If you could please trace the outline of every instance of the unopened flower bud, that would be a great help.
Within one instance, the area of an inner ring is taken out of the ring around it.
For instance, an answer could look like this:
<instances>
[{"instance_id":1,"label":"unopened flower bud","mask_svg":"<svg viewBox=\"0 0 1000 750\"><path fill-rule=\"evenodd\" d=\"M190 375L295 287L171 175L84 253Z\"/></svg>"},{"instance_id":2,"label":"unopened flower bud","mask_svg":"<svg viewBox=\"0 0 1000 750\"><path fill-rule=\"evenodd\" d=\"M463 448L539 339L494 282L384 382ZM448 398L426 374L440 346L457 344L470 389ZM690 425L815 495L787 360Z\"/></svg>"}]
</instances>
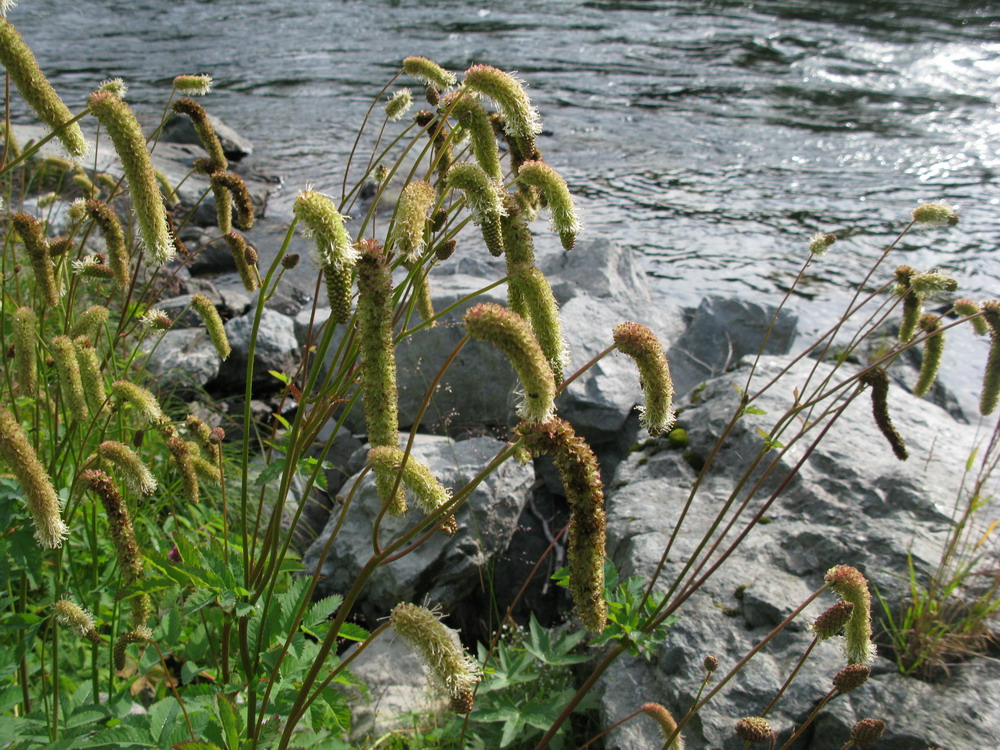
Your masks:
<instances>
[{"instance_id":1,"label":"unopened flower bud","mask_svg":"<svg viewBox=\"0 0 1000 750\"><path fill-rule=\"evenodd\" d=\"M858 688L866 682L870 674L871 670L869 666L862 664L851 664L839 671L833 678L833 685L840 693L846 693Z\"/></svg>"},{"instance_id":2,"label":"unopened flower bud","mask_svg":"<svg viewBox=\"0 0 1000 750\"><path fill-rule=\"evenodd\" d=\"M173 83L173 87L177 92L191 96L203 96L210 92L213 81L210 75L179 75L174 78Z\"/></svg>"},{"instance_id":3,"label":"unopened flower bud","mask_svg":"<svg viewBox=\"0 0 1000 750\"><path fill-rule=\"evenodd\" d=\"M866 718L859 721L852 727L851 734L851 740L859 746L864 746L873 744L882 737L886 727L886 722L883 720L870 718Z\"/></svg>"},{"instance_id":4,"label":"unopened flower bud","mask_svg":"<svg viewBox=\"0 0 1000 750\"><path fill-rule=\"evenodd\" d=\"M706 672L710 674L714 673L718 668L719 664L718 659L715 655L708 655L704 658L703 667Z\"/></svg>"},{"instance_id":5,"label":"unopened flower bud","mask_svg":"<svg viewBox=\"0 0 1000 750\"><path fill-rule=\"evenodd\" d=\"M291 270L298 266L300 259L300 255L297 253L288 253L282 257L281 263L283 268L287 270Z\"/></svg>"},{"instance_id":6,"label":"unopened flower bud","mask_svg":"<svg viewBox=\"0 0 1000 750\"><path fill-rule=\"evenodd\" d=\"M453 254L457 247L457 241L454 239L449 239L440 243L435 250L435 254L438 260L443 261L448 259Z\"/></svg>"},{"instance_id":7,"label":"unopened flower bud","mask_svg":"<svg viewBox=\"0 0 1000 750\"><path fill-rule=\"evenodd\" d=\"M846 624L850 621L855 605L849 601L839 601L824 612L813 622L811 628L816 637L821 640L827 640L840 634Z\"/></svg>"},{"instance_id":8,"label":"unopened flower bud","mask_svg":"<svg viewBox=\"0 0 1000 750\"><path fill-rule=\"evenodd\" d=\"M752 743L757 743L769 741L772 737L773 733L768 721L762 717L745 717L738 721L735 728L736 734L745 741Z\"/></svg>"}]
</instances>

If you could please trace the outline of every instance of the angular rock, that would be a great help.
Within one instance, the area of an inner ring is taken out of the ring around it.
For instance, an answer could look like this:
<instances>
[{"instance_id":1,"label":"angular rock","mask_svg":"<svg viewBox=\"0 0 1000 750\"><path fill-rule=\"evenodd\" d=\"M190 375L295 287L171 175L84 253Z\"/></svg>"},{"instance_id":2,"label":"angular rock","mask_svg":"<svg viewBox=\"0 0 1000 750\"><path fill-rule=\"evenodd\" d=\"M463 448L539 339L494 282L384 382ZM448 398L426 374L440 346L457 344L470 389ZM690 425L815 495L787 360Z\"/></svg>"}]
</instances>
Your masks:
<instances>
[{"instance_id":1,"label":"angular rock","mask_svg":"<svg viewBox=\"0 0 1000 750\"><path fill-rule=\"evenodd\" d=\"M402 601L422 602L424 597L450 611L479 585L482 568L495 555L506 549L535 478L532 468L508 460L483 481L457 513L458 533L450 538L440 533L434 534L427 542L396 562L378 568L370 579L357 609L370 622L386 616L394 605ZM372 553L372 528L381 505L376 493L372 475L368 473L355 494L343 527L321 569L324 577L317 588L317 596L346 592ZM504 447L502 442L489 438L477 438L456 442L449 438L418 435L411 454L426 465L440 482L450 489L460 488L475 476ZM411 509L402 517L384 516L379 539L383 545L411 527L422 513L410 499ZM302 559L307 571L315 570L322 551L339 518L335 512L323 531ZM346 482L340 493L347 495L357 480L357 475Z\"/></svg>"},{"instance_id":2,"label":"angular rock","mask_svg":"<svg viewBox=\"0 0 1000 750\"><path fill-rule=\"evenodd\" d=\"M274 392L280 389L281 383L268 373L270 369L290 375L295 372L301 357L292 319L275 311L265 308L262 314L255 348L253 386L256 393ZM232 319L225 324L225 329L233 350L220 372L219 385L225 388L242 389L245 383L250 339L253 328L254 314L252 310L246 314Z\"/></svg>"},{"instance_id":3,"label":"angular rock","mask_svg":"<svg viewBox=\"0 0 1000 750\"><path fill-rule=\"evenodd\" d=\"M956 423L947 413L896 388L888 396L893 420L912 453L907 463L897 461L873 422L868 392L862 393L845 411L791 480L784 480L822 427L816 426L801 442L791 445L800 421L777 439L791 446L767 478L758 469L750 485L759 480L763 491L750 502L747 520L773 491L780 494L733 555L682 605L660 653L653 662L618 661L603 678L602 722L609 726L652 699L682 716L694 699L702 679L701 661L709 652L718 656L721 676L823 582L824 571L837 564L850 564L863 572L896 612L906 592L906 566L911 559L919 581L925 580L941 555L966 461L977 439L976 429ZM980 699L1000 694L1000 668L977 661L955 667L952 681L931 686L900 676L886 654L878 656L869 683L822 709L816 726L799 746L826 750L842 746L853 722L869 715L891 720L881 747L983 747L995 745L1000 718L1000 701ZM623 575L650 575L659 561L696 476L690 464L706 457L737 406L746 378L746 363L734 372L712 380L680 418L690 440L688 455L668 448L665 440L649 443L620 466L608 496L608 550ZM793 387L805 398L805 382L815 362L802 361L752 406L765 414L747 413L737 422L700 489L670 553L659 589L675 581L763 443L758 429L767 432L791 404ZM730 747L735 741L733 726L740 717L760 714L811 641L804 625L837 600L825 593L748 664L684 731L688 749ZM813 708L845 661L835 642L819 643L792 685L768 717L783 742ZM656 747L662 740L654 723L635 719L609 736L607 748ZM761 386L777 375L790 360L764 356L754 382ZM818 364L813 386L823 381L831 366ZM745 521L728 534L721 550L743 529ZM874 594L873 617L877 625L881 611ZM845 365L836 381L857 371ZM779 456L773 450L765 455L765 465Z\"/></svg>"},{"instance_id":4,"label":"angular rock","mask_svg":"<svg viewBox=\"0 0 1000 750\"><path fill-rule=\"evenodd\" d=\"M205 386L217 377L222 361L212 344L207 332L202 328L184 328L165 331L146 359L144 366L147 372L155 378L156 388L161 391L171 391L180 395L204 391Z\"/></svg>"},{"instance_id":5,"label":"angular rock","mask_svg":"<svg viewBox=\"0 0 1000 750\"><path fill-rule=\"evenodd\" d=\"M221 143L223 151L227 158L234 161L239 161L253 153L253 146L250 140L240 134L220 118L208 112L208 119ZM200 145L200 140L189 117L174 114L169 118L162 129L160 137L163 142Z\"/></svg>"}]
</instances>

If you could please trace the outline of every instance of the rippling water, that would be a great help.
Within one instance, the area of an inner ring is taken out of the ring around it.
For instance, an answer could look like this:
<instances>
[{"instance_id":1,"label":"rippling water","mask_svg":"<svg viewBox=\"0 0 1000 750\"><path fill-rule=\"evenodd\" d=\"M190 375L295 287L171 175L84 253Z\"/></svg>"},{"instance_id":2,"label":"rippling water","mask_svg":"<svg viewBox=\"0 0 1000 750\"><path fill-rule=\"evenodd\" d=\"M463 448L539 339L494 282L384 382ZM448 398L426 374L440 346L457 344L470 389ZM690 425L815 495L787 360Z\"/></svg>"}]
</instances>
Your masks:
<instances>
[{"instance_id":1,"label":"rippling water","mask_svg":"<svg viewBox=\"0 0 1000 750\"><path fill-rule=\"evenodd\" d=\"M899 228L918 201L946 198L959 208L963 222L956 229L918 232L905 239L896 258L919 268L938 266L957 276L972 296L996 295L1000 287L1000 192L995 174L1000 166L1000 12L994 2L933 1L609 2L510 0L500 3L283 0L223 1L26 0L11 16L70 105L79 106L98 81L115 74L126 79L133 105L153 120L176 73L209 72L217 84L206 105L251 138L259 149L253 165L287 177L284 202L308 181L333 186L369 99L409 54L423 54L458 72L479 61L520 72L545 120L541 148L575 190L589 233L612 236L642 251L659 286L687 304L712 291L773 294L795 276L809 235L820 230L847 234L801 288L817 307L837 298Z\"/></svg>"}]
</instances>

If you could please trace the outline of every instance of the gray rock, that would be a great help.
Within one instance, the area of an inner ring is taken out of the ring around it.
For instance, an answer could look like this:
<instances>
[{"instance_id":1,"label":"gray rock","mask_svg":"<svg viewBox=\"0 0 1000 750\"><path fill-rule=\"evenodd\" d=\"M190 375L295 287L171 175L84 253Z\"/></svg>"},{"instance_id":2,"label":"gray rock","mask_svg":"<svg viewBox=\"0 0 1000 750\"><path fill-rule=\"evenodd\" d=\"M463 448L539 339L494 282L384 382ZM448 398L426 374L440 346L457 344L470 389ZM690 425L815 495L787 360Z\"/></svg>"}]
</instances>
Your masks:
<instances>
[{"instance_id":1,"label":"gray rock","mask_svg":"<svg viewBox=\"0 0 1000 750\"><path fill-rule=\"evenodd\" d=\"M420 602L425 597L449 611L479 585L482 568L492 557L506 549L534 480L533 468L508 461L481 483L457 513L458 533L451 538L438 533L408 555L375 571L366 587L364 599L358 603L359 612L370 622L387 615L394 605L402 601ZM321 568L324 577L317 588L317 596L346 592L372 553L372 528L381 505L374 487L373 477L369 473L355 493L343 527ZM502 448L504 444L491 438L477 438L456 442L449 438L417 435L411 455L425 464L442 484L453 490L465 486ZM382 545L410 528L421 512L413 507L403 517L384 516L380 537ZM314 571L340 515L334 513L323 532L302 558L307 571ZM346 495L358 480L356 476L348 480L341 492Z\"/></svg>"},{"instance_id":2,"label":"gray rock","mask_svg":"<svg viewBox=\"0 0 1000 750\"><path fill-rule=\"evenodd\" d=\"M309 339L310 325L312 325L312 342L315 344L320 335L320 328L328 319L330 315L330 307L322 307L315 310L315 316L312 306L297 313L294 318L294 323L296 338L301 346L305 346Z\"/></svg>"},{"instance_id":3,"label":"gray rock","mask_svg":"<svg viewBox=\"0 0 1000 750\"><path fill-rule=\"evenodd\" d=\"M199 280L187 279L184 286L192 291L191 292L159 301L156 306L167 314L173 322L175 328L188 328L203 327L204 323L198 313L190 306L194 294L201 294L205 296L217 306L221 303L221 298L215 288L209 284L205 286L191 283Z\"/></svg>"},{"instance_id":4,"label":"gray rock","mask_svg":"<svg viewBox=\"0 0 1000 750\"><path fill-rule=\"evenodd\" d=\"M238 161L252 154L254 149L251 141L243 136L217 116L209 113L208 119L221 143L223 151L228 159ZM161 140L168 143L191 144L200 145L200 140L189 117L177 115L172 115L165 124L161 132Z\"/></svg>"},{"instance_id":5,"label":"gray rock","mask_svg":"<svg viewBox=\"0 0 1000 750\"><path fill-rule=\"evenodd\" d=\"M745 355L757 353L776 310L770 306L763 306L741 299L713 296L704 298L696 310L686 331L671 347L668 355L674 387L678 394L683 394L703 380L722 373L734 365ZM789 352L796 333L797 316L786 309L779 314L764 350L764 354L784 354Z\"/></svg>"},{"instance_id":6,"label":"gray rock","mask_svg":"<svg viewBox=\"0 0 1000 750\"><path fill-rule=\"evenodd\" d=\"M777 438L791 446L782 458L773 450L764 461L778 460L770 474L754 473L762 488L720 549L724 549L772 492L781 492L764 514L769 523L756 525L734 553L681 607L659 655L651 664L638 660L617 662L602 680L602 721L608 726L636 710L644 701L657 701L682 716L699 692L704 655L717 654L722 675L821 584L826 570L840 563L859 568L895 609L904 596L908 558L922 581L940 558L966 461L977 439L976 429L959 424L939 408L894 388L889 397L894 423L909 445L910 461L898 463L873 423L868 393L863 393L845 411L792 480L784 481L820 429L819 425L793 446L792 433L801 423ZM816 726L798 746L825 749L843 746L852 723L867 716L890 719L884 746L903 748L996 746L1000 701L982 697L1000 695L1000 668L980 661L957 667L952 681L932 686L900 676L884 653L876 662L870 683L822 709ZM631 455L620 467L608 495L608 550L623 574L649 576L658 563L696 476L683 456L658 441ZM696 497L665 565L660 588L675 581L763 443L758 428L767 432L790 405L793 387L806 397L805 383L814 362L804 361L792 367L781 382L752 404L766 414L745 414L734 427ZM684 731L690 750L733 746L736 719L761 713L811 640L804 625L836 600L825 593L748 664ZM788 691L768 717L783 742L829 688L831 678L846 663L835 643L819 643ZM745 362L739 370L710 381L695 405L680 414L694 455L707 456L737 405L747 375ZM607 748L656 748L663 742L654 723L641 716L610 735ZM765 356L754 383L765 384L790 360ZM831 367L819 364L811 384L821 383ZM857 371L845 366L836 380ZM881 611L873 595L876 623Z\"/></svg>"},{"instance_id":7,"label":"gray rock","mask_svg":"<svg viewBox=\"0 0 1000 750\"><path fill-rule=\"evenodd\" d=\"M275 311L265 308L261 317L255 350L253 384L255 392L264 393L280 390L281 384L267 371L274 370L291 375L297 367L300 359L300 353L292 319ZM219 382L223 387L242 388L245 382L250 339L253 328L254 310L244 315L232 319L225 324L226 332L233 350L231 355L220 372Z\"/></svg>"},{"instance_id":8,"label":"gray rock","mask_svg":"<svg viewBox=\"0 0 1000 750\"><path fill-rule=\"evenodd\" d=\"M635 252L607 238L602 237L578 244L572 251L543 255L538 262L538 266L550 279L554 294L560 303L582 294L595 299L611 299L629 303L635 312L648 305L652 300L651 292Z\"/></svg>"},{"instance_id":9,"label":"gray rock","mask_svg":"<svg viewBox=\"0 0 1000 750\"><path fill-rule=\"evenodd\" d=\"M222 361L212 344L204 328L182 328L166 331L146 358L144 367L155 379L157 389L161 391L171 391L181 394L203 391L206 384L214 380L218 374Z\"/></svg>"}]
</instances>

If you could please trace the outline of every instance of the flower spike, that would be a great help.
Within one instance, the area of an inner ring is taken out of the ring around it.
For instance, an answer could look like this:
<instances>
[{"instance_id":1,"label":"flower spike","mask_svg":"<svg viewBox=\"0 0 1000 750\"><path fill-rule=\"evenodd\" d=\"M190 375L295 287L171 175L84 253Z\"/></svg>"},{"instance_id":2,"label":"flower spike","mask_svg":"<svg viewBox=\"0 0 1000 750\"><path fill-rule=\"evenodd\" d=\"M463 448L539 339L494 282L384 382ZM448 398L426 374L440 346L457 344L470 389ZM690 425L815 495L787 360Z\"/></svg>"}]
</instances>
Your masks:
<instances>
[{"instance_id":1,"label":"flower spike","mask_svg":"<svg viewBox=\"0 0 1000 750\"><path fill-rule=\"evenodd\" d=\"M641 412L641 421L651 436L657 436L671 429L675 421L675 417L672 406L673 387L668 364L661 345L655 335L648 327L632 322L625 322L616 327L613 333L615 344L620 351L634 359L638 368L646 402Z\"/></svg>"},{"instance_id":2,"label":"flower spike","mask_svg":"<svg viewBox=\"0 0 1000 750\"><path fill-rule=\"evenodd\" d=\"M926 312L918 321L919 328L924 332L930 335L926 338L922 361L917 382L913 388L914 395L922 397L927 393L934 382L940 367L943 356L944 344L944 334L941 330L941 322L939 317Z\"/></svg>"},{"instance_id":3,"label":"flower spike","mask_svg":"<svg viewBox=\"0 0 1000 750\"><path fill-rule=\"evenodd\" d=\"M875 645L872 641L871 602L867 579L856 569L846 565L839 565L830 569L825 576L826 583L845 601L851 602L854 606L851 617L845 627L844 652L849 664L872 664L876 655Z\"/></svg>"},{"instance_id":4,"label":"flower spike","mask_svg":"<svg viewBox=\"0 0 1000 750\"><path fill-rule=\"evenodd\" d=\"M541 161L526 161L519 167L518 179L525 184L539 189L551 213L552 228L559 236L565 250L572 250L581 227L577 217L573 200L565 181L551 166Z\"/></svg>"},{"instance_id":5,"label":"flower spike","mask_svg":"<svg viewBox=\"0 0 1000 750\"><path fill-rule=\"evenodd\" d=\"M424 57L411 56L404 59L402 65L404 72L426 84L436 86L441 89L446 89L455 85L456 79L454 75L442 68L436 63Z\"/></svg>"},{"instance_id":6,"label":"flower spike","mask_svg":"<svg viewBox=\"0 0 1000 750\"><path fill-rule=\"evenodd\" d=\"M1000 301L990 301L982 304L982 310L991 334L991 344L984 377L980 401L980 413L985 416L991 414L995 409L1000 398Z\"/></svg>"},{"instance_id":7,"label":"flower spike","mask_svg":"<svg viewBox=\"0 0 1000 750\"><path fill-rule=\"evenodd\" d=\"M369 460L373 467L386 474L394 474L402 468L402 483L415 497L418 503L428 515L432 513L450 500L451 494L433 475L430 469L412 456L405 456L404 452L396 446L380 446L370 449ZM453 536L459 530L454 516L449 514L440 521L440 529L449 536Z\"/></svg>"}]
</instances>

